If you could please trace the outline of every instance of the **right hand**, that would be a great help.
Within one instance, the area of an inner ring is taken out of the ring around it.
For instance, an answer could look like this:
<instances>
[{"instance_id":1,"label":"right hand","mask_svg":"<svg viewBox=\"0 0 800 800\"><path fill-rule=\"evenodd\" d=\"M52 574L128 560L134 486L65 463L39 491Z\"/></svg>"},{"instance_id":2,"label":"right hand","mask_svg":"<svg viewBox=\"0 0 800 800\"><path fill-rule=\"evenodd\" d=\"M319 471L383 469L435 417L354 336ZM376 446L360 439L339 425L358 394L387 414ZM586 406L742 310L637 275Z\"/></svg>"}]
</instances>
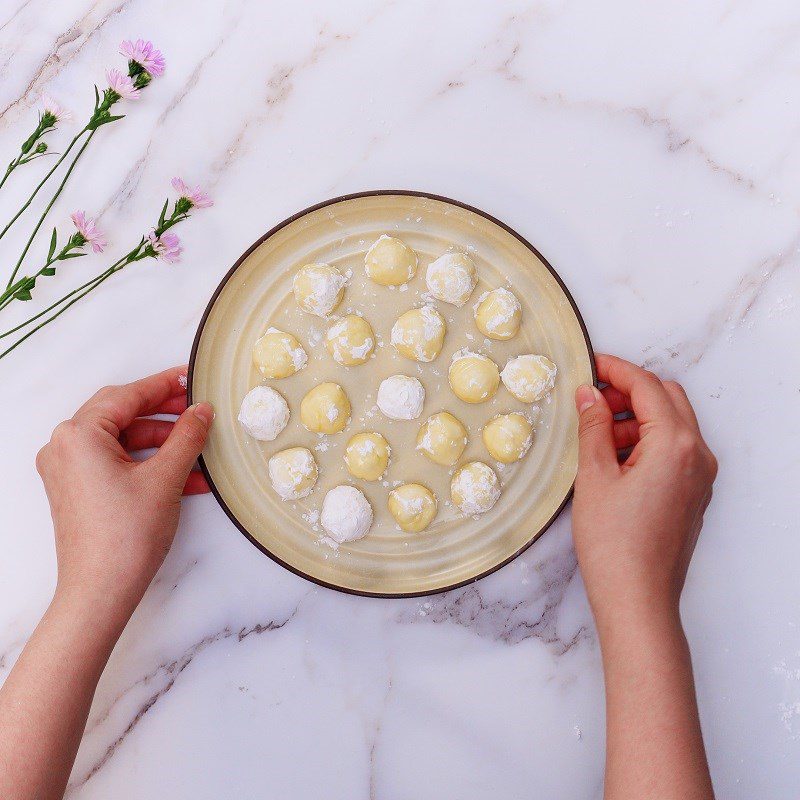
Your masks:
<instances>
[{"instance_id":1,"label":"right hand","mask_svg":"<svg viewBox=\"0 0 800 800\"><path fill-rule=\"evenodd\" d=\"M608 386L601 391L592 386L579 386L575 399L579 414L579 462L573 506L573 531L575 547L587 593L601 632L605 623L649 611L677 615L679 599L717 472L717 461L702 438L696 416L684 391L676 382L663 382L653 374L615 356L598 355L596 359L598 378ZM631 411L635 418L615 422L613 414ZM633 447L629 457L620 464L618 451Z\"/></svg>"}]
</instances>

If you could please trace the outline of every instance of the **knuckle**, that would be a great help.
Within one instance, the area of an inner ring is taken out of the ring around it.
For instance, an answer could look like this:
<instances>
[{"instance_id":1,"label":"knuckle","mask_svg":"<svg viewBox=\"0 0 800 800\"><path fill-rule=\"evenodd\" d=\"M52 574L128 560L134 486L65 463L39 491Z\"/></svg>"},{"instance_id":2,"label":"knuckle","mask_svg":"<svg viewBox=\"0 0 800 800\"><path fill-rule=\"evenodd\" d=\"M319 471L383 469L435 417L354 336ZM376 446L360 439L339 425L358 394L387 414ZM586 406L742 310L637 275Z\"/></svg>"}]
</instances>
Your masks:
<instances>
[{"instance_id":1,"label":"knuckle","mask_svg":"<svg viewBox=\"0 0 800 800\"><path fill-rule=\"evenodd\" d=\"M70 419L59 423L54 430L51 436L51 443L58 446L70 445L75 440L78 428L78 424L74 420Z\"/></svg>"},{"instance_id":2,"label":"knuckle","mask_svg":"<svg viewBox=\"0 0 800 800\"><path fill-rule=\"evenodd\" d=\"M579 437L584 437L593 430L606 424L607 422L607 416L603 409L599 409L592 407L583 413L580 418L578 431Z\"/></svg>"},{"instance_id":3,"label":"knuckle","mask_svg":"<svg viewBox=\"0 0 800 800\"><path fill-rule=\"evenodd\" d=\"M38 452L35 459L35 463L36 469L41 478L43 477L47 467L50 452L49 445L44 445Z\"/></svg>"},{"instance_id":4,"label":"knuckle","mask_svg":"<svg viewBox=\"0 0 800 800\"><path fill-rule=\"evenodd\" d=\"M681 394L685 396L686 392L681 384L674 380L669 380L664 382L664 386L669 390Z\"/></svg>"},{"instance_id":5,"label":"knuckle","mask_svg":"<svg viewBox=\"0 0 800 800\"><path fill-rule=\"evenodd\" d=\"M201 429L199 425L187 424L184 429L183 434L186 439L193 445L197 447L201 447L204 445L206 437L205 432Z\"/></svg>"}]
</instances>

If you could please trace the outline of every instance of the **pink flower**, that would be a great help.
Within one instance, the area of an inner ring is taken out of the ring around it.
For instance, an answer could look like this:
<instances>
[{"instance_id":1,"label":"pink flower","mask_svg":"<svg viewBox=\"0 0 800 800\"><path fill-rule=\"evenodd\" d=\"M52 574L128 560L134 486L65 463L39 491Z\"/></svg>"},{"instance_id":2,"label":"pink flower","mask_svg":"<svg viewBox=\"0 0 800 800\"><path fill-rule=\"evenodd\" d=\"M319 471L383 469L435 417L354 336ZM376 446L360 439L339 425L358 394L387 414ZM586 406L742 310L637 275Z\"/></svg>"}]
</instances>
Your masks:
<instances>
[{"instance_id":1,"label":"pink flower","mask_svg":"<svg viewBox=\"0 0 800 800\"><path fill-rule=\"evenodd\" d=\"M81 236L91 245L92 249L95 253L101 253L107 244L102 233L97 227L96 220L90 217L87 217L84 211L76 211L71 214L71 218Z\"/></svg>"},{"instance_id":2,"label":"pink flower","mask_svg":"<svg viewBox=\"0 0 800 800\"><path fill-rule=\"evenodd\" d=\"M213 202L207 192L199 186L193 188L188 186L180 177L174 177L171 182L174 189L178 192L179 196L185 198L190 201L193 207L200 208L206 208L212 206Z\"/></svg>"},{"instance_id":3,"label":"pink flower","mask_svg":"<svg viewBox=\"0 0 800 800\"><path fill-rule=\"evenodd\" d=\"M122 98L130 100L138 99L140 90L135 87L131 78L127 75L116 69L110 69L106 71L106 75L110 88Z\"/></svg>"},{"instance_id":4,"label":"pink flower","mask_svg":"<svg viewBox=\"0 0 800 800\"><path fill-rule=\"evenodd\" d=\"M50 95L47 93L43 93L40 98L39 104L42 112L47 113L55 117L56 121L61 121L69 119L71 115Z\"/></svg>"},{"instance_id":5,"label":"pink flower","mask_svg":"<svg viewBox=\"0 0 800 800\"><path fill-rule=\"evenodd\" d=\"M153 77L159 77L165 72L165 59L159 50L157 50L149 40L137 39L135 42L128 40L123 41L120 46L120 53L127 58L138 63Z\"/></svg>"},{"instance_id":6,"label":"pink flower","mask_svg":"<svg viewBox=\"0 0 800 800\"><path fill-rule=\"evenodd\" d=\"M176 234L169 232L164 232L160 236L156 236L155 231L151 231L148 235L149 242L158 257L169 263L175 263L179 261L182 250L180 240Z\"/></svg>"}]
</instances>

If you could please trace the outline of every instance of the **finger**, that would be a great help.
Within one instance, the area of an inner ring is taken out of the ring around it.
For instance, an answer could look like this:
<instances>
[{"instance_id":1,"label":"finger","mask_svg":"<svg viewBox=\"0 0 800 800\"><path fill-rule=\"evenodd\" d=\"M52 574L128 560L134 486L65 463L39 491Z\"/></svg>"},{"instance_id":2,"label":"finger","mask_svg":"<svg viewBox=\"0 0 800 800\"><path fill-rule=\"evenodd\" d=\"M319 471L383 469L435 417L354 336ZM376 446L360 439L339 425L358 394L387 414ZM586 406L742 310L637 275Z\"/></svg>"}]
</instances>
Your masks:
<instances>
[{"instance_id":1,"label":"finger","mask_svg":"<svg viewBox=\"0 0 800 800\"><path fill-rule=\"evenodd\" d=\"M699 432L699 424L696 415L685 391L681 385L674 381L665 381L664 386L680 416L695 429Z\"/></svg>"},{"instance_id":2,"label":"finger","mask_svg":"<svg viewBox=\"0 0 800 800\"><path fill-rule=\"evenodd\" d=\"M204 494L210 492L210 488L204 475L198 471L191 471L184 485L182 493L184 495L189 495Z\"/></svg>"},{"instance_id":3,"label":"finger","mask_svg":"<svg viewBox=\"0 0 800 800\"><path fill-rule=\"evenodd\" d=\"M609 385L600 390L607 402L613 414L617 414L632 410L630 398L614 387Z\"/></svg>"},{"instance_id":4,"label":"finger","mask_svg":"<svg viewBox=\"0 0 800 800\"><path fill-rule=\"evenodd\" d=\"M625 420L615 421L613 427L615 449L620 450L632 447L637 444L640 438L640 426L638 421L634 419L627 419Z\"/></svg>"},{"instance_id":5,"label":"finger","mask_svg":"<svg viewBox=\"0 0 800 800\"><path fill-rule=\"evenodd\" d=\"M615 446L613 432L613 415L604 397L596 387L584 385L577 388L575 400L579 415L578 435L579 453L579 472L586 471L618 469L617 450Z\"/></svg>"},{"instance_id":6,"label":"finger","mask_svg":"<svg viewBox=\"0 0 800 800\"><path fill-rule=\"evenodd\" d=\"M611 385L622 393L630 397L632 409L640 423L670 420L676 419L676 409L662 382L652 373L625 360L609 355L597 354L596 359L597 370L599 379Z\"/></svg>"},{"instance_id":7,"label":"finger","mask_svg":"<svg viewBox=\"0 0 800 800\"><path fill-rule=\"evenodd\" d=\"M176 416L181 414L187 409L188 401L185 393L179 396L171 398L160 405L156 410L152 412L153 414L176 415Z\"/></svg>"},{"instance_id":8,"label":"finger","mask_svg":"<svg viewBox=\"0 0 800 800\"><path fill-rule=\"evenodd\" d=\"M214 414L211 405L207 403L201 403L189 407L177 420L170 435L154 456L145 463L161 474L159 479L171 486L177 492L181 492L191 470L205 443Z\"/></svg>"},{"instance_id":9,"label":"finger","mask_svg":"<svg viewBox=\"0 0 800 800\"><path fill-rule=\"evenodd\" d=\"M75 417L82 417L105 425L115 437L137 417L150 415L163 403L185 392L185 366L172 368L126 385L105 387L98 392L80 408Z\"/></svg>"},{"instance_id":10,"label":"finger","mask_svg":"<svg viewBox=\"0 0 800 800\"><path fill-rule=\"evenodd\" d=\"M167 439L174 426L174 422L152 419L135 419L120 435L119 440L121 445L129 452L161 447Z\"/></svg>"}]
</instances>

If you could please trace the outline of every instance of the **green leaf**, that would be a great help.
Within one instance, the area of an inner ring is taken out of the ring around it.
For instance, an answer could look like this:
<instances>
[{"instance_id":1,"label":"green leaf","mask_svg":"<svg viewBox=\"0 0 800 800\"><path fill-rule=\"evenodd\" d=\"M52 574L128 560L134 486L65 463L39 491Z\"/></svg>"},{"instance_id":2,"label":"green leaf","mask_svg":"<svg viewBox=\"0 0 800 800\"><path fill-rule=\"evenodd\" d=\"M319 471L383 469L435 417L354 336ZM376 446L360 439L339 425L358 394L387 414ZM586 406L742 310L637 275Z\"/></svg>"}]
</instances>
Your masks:
<instances>
[{"instance_id":1,"label":"green leaf","mask_svg":"<svg viewBox=\"0 0 800 800\"><path fill-rule=\"evenodd\" d=\"M32 299L32 296L29 290L25 289L19 289L14 295L14 297L20 300L24 301L28 301Z\"/></svg>"},{"instance_id":2,"label":"green leaf","mask_svg":"<svg viewBox=\"0 0 800 800\"><path fill-rule=\"evenodd\" d=\"M159 228L163 225L165 218L166 212L168 207L169 199L166 199L164 205L160 213L157 227Z\"/></svg>"},{"instance_id":3,"label":"green leaf","mask_svg":"<svg viewBox=\"0 0 800 800\"><path fill-rule=\"evenodd\" d=\"M51 260L56 248L57 238L57 231L55 227L53 229L47 259L48 263Z\"/></svg>"},{"instance_id":4,"label":"green leaf","mask_svg":"<svg viewBox=\"0 0 800 800\"><path fill-rule=\"evenodd\" d=\"M52 276L56 274L56 269L53 267L46 267L42 269L41 274L44 276Z\"/></svg>"},{"instance_id":5,"label":"green leaf","mask_svg":"<svg viewBox=\"0 0 800 800\"><path fill-rule=\"evenodd\" d=\"M97 87L95 84L94 88L95 100L95 109L98 106L100 101L99 96L99 92Z\"/></svg>"},{"instance_id":6,"label":"green leaf","mask_svg":"<svg viewBox=\"0 0 800 800\"><path fill-rule=\"evenodd\" d=\"M62 256L60 260L64 260L74 258L81 257L87 254L83 252L75 252L73 253L68 253Z\"/></svg>"}]
</instances>

